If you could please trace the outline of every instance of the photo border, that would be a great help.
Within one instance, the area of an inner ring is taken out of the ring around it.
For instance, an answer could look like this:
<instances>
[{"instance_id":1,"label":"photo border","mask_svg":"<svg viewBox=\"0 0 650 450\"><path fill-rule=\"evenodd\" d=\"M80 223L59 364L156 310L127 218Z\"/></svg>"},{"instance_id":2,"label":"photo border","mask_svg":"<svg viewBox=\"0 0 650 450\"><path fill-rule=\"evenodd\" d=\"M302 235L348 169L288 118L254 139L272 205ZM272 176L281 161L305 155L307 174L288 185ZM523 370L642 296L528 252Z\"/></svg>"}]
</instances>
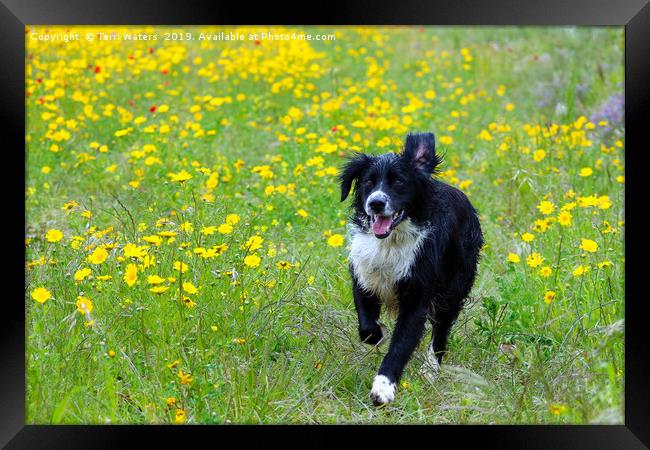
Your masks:
<instances>
[{"instance_id":1,"label":"photo border","mask_svg":"<svg viewBox=\"0 0 650 450\"><path fill-rule=\"evenodd\" d=\"M648 186L641 186L643 166L641 154L650 150L641 112L650 104L650 6L646 0L604 1L575 0L570 2L559 0L536 1L498 0L481 1L463 0L441 3L402 0L397 4L385 2L362 5L358 2L323 5L306 10L283 8L273 1L255 6L241 2L219 3L195 0L188 4L170 1L81 0L49 1L25 0L0 0L1 59L0 69L0 109L5 126L5 157L19 156L18 148L25 148L25 26L37 24L59 25L137 25L257 24L402 25L608 25L625 27L625 205L626 209L625 244L625 425L474 425L400 426L330 426L278 425L265 427L240 425L213 427L196 425L106 426L55 426L25 425L25 305L18 300L25 292L7 295L1 337L2 347L0 444L6 448L105 448L128 447L135 444L135 436L149 443L160 442L167 447L177 442L187 444L200 433L217 445L224 442L219 440L234 431L239 444L248 441L266 445L259 437L273 437L296 442L295 431L309 440L303 444L321 446L326 436L358 438L358 432L367 431L377 437L398 437L408 432L408 442L414 442L413 432L434 439L432 443L474 441L490 448L589 448L648 448L650 444L650 368L648 302L642 293L640 277L634 275L647 266L642 259L647 242L637 212ZM25 214L25 172L8 173L10 192L4 203L13 210L6 223L9 239L7 278L11 281L25 278L23 238L25 223L19 223L18 216Z\"/></svg>"}]
</instances>

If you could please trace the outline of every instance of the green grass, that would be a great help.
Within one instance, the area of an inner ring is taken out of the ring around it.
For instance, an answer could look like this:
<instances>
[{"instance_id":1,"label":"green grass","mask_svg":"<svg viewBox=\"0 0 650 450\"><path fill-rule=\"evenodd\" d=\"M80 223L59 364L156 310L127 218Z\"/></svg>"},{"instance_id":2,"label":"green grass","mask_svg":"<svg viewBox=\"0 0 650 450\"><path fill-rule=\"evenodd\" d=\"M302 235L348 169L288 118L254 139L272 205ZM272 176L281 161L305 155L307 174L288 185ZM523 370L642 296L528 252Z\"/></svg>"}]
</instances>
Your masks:
<instances>
[{"instance_id":1,"label":"green grass","mask_svg":"<svg viewBox=\"0 0 650 450\"><path fill-rule=\"evenodd\" d=\"M173 423L179 409L188 423L623 423L624 216L624 131L620 123L587 122L611 96L623 92L623 31L619 28L368 28L304 29L310 33L336 33L336 41L242 41L234 42L164 41L161 29L158 41L41 44L27 40L26 285L27 423ZM346 258L346 246L328 246L329 235L344 234L349 205L340 203L336 171L349 151L397 152L407 131L435 131L443 161L441 180L462 187L479 211L486 242L472 296L452 331L448 356L434 384L420 373L426 340L416 351L405 372L394 403L377 410L368 399L371 384L384 352L359 343ZM557 217L562 206L573 202L571 227L550 220L547 231L534 230L534 221ZM230 213L241 217L229 233L202 234L203 227L222 225ZM125 244L145 246L153 261L124 255ZM226 243L224 253L206 259L193 250ZM147 276L163 277L167 292L153 294ZM138 265L137 283L130 287L123 279L128 264ZM77 296L89 298L94 307L88 315L77 312ZM105 261L95 265L87 258L102 245L109 254ZM52 297L40 304L31 297L37 287L47 288ZM142 239L166 231L177 233L156 245ZM264 238L261 249L247 250L244 243L254 235ZM180 184L167 175L183 170L193 177ZM525 263L533 251L545 260L535 269ZM259 267L247 267L243 260L252 253L262 258ZM582 238L597 242L595 253L580 249ZM536 207L545 199L556 206L548 216ZM48 243L46 233L60 229L64 239ZM91 276L75 282L75 272L90 267ZM195 294L179 289L187 280L199 289ZM178 260L189 266L182 275L172 266ZM591 268L582 277L572 274L578 265ZM182 384L179 369L192 375L190 384ZM543 300L547 290L557 294L549 304ZM517 264L506 261L511 252L521 257ZM521 240L525 231L535 235L532 243ZM547 265L553 273L543 278L538 271ZM540 161L532 157L538 149L546 152ZM592 168L591 176L579 176L582 168ZM181 302L181 296L190 297L193 307Z\"/></svg>"}]
</instances>

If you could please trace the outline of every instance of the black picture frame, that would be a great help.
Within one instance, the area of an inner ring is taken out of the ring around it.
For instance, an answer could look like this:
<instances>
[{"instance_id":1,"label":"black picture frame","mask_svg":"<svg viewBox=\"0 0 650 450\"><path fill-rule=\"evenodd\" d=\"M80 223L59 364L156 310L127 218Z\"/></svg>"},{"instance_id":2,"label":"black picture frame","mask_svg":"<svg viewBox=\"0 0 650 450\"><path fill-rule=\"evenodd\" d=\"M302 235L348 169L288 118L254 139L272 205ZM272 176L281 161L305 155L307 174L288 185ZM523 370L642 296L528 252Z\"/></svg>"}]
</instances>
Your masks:
<instances>
[{"instance_id":1,"label":"black picture frame","mask_svg":"<svg viewBox=\"0 0 650 450\"><path fill-rule=\"evenodd\" d=\"M323 446L329 436L352 440L362 431L374 436L393 437L400 442L416 444L413 433L421 434L429 445L442 445L443 439L458 443L470 441L487 448L608 449L648 448L650 444L650 353L647 347L649 334L647 299L643 294L641 277L634 275L644 270L645 243L641 205L647 194L642 184L643 174L642 153L649 148L642 115L650 97L650 7L645 0L605 1L569 0L522 1L510 0L425 2L413 0L394 2L361 2L283 7L274 2L256 5L240 2L121 0L0 0L1 56L0 79L2 122L7 130L3 136L5 157L15 157L3 179L9 187L5 202L13 211L6 214L7 269L4 276L17 292L17 280L24 278L24 226L18 218L24 214L25 175L20 170L20 150L25 144L25 25L30 24L161 24L281 24L456 25L605 25L625 27L625 90L626 176L625 287L626 292L625 351L625 423L620 425L435 426L356 427L352 426L221 426L25 426L25 324L24 291L5 296L2 327L2 347L0 444L9 448L118 448L136 446L136 439L149 443L157 441L169 446L179 443L190 445L202 433L214 445L226 444L225 435L233 432L238 444L268 445L267 437L303 443L307 446Z\"/></svg>"}]
</instances>

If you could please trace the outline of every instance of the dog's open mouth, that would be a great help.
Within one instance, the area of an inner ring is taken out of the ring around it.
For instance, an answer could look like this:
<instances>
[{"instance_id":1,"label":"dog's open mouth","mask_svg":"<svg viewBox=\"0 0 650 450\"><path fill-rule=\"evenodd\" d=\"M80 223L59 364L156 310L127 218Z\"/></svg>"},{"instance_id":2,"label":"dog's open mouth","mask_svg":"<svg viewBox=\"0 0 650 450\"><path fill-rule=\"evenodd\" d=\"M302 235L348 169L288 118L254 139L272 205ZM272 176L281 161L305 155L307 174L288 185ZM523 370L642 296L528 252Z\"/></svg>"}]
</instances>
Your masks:
<instances>
[{"instance_id":1,"label":"dog's open mouth","mask_svg":"<svg viewBox=\"0 0 650 450\"><path fill-rule=\"evenodd\" d=\"M371 218L372 226L372 230L375 236L380 239L383 239L389 236L393 229L402 221L404 213L404 209L391 215L373 215Z\"/></svg>"}]
</instances>

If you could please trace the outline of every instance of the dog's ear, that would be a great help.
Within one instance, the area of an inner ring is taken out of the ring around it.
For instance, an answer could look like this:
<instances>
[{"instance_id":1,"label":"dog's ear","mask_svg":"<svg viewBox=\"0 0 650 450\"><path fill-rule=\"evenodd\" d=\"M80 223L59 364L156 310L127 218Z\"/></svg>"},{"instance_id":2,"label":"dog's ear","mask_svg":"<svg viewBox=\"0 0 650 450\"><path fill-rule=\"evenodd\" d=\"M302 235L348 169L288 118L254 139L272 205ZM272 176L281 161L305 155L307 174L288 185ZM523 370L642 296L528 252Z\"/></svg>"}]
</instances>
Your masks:
<instances>
[{"instance_id":1,"label":"dog's ear","mask_svg":"<svg viewBox=\"0 0 650 450\"><path fill-rule=\"evenodd\" d=\"M416 169L421 170L428 174L432 174L441 162L441 158L439 158L435 151L435 137L433 133L410 133L406 136L404 151L402 156L413 165Z\"/></svg>"},{"instance_id":2,"label":"dog's ear","mask_svg":"<svg viewBox=\"0 0 650 450\"><path fill-rule=\"evenodd\" d=\"M342 171L339 177L341 185L341 201L344 201L348 196L352 187L353 182L357 180L364 170L368 168L372 160L372 158L367 155L360 153L355 153L348 159L347 163L343 166Z\"/></svg>"}]
</instances>

